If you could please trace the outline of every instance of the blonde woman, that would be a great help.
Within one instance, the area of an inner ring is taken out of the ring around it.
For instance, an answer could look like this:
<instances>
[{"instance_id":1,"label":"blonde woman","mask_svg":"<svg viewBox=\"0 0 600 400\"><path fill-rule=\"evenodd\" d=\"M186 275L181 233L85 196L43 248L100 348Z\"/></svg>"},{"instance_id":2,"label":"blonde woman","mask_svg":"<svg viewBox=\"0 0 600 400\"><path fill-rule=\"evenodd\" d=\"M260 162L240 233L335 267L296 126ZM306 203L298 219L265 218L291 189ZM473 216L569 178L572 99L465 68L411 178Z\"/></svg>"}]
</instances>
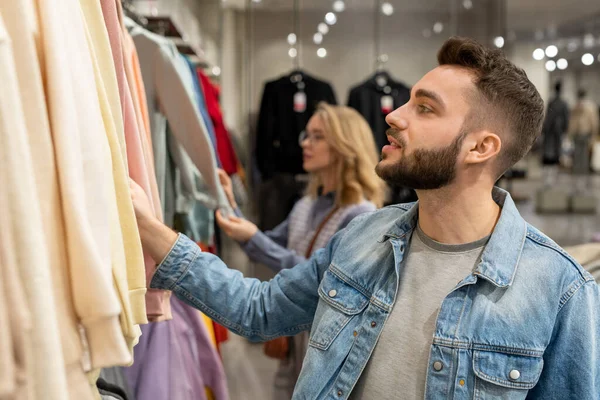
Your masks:
<instances>
[{"instance_id":1,"label":"blonde woman","mask_svg":"<svg viewBox=\"0 0 600 400\"><path fill-rule=\"evenodd\" d=\"M242 247L251 260L262 263L275 271L291 268L307 259L314 251L325 246L332 236L347 225L357 215L381 207L384 195L384 185L374 170L379 158L372 132L368 124L360 114L351 108L321 103L300 138L300 145L303 150L303 167L311 175L306 196L297 202L287 219L271 231L262 233L252 222L245 219L237 212L239 217L224 218L217 212L217 221L226 235L241 243ZM291 398L307 347L309 333L305 332L293 338L282 338L269 342L264 348L268 355L282 360L275 382L276 399ZM219 176L232 207L237 210L231 187L231 182L222 170Z\"/></svg>"}]
</instances>

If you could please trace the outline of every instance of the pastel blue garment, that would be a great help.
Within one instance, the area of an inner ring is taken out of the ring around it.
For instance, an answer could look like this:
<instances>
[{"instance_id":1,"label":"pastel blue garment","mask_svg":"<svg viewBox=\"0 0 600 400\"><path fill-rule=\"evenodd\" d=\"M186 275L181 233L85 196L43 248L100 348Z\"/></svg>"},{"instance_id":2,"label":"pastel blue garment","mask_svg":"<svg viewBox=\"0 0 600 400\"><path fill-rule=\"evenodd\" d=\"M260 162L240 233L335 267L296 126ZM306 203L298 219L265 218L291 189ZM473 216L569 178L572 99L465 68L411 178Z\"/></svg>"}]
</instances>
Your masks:
<instances>
[{"instance_id":1,"label":"pastel blue garment","mask_svg":"<svg viewBox=\"0 0 600 400\"><path fill-rule=\"evenodd\" d=\"M493 198L503 211L473 273L463 278L441 304L431 345L425 391L425 399L598 399L600 391L600 290L590 274L549 238L523 220L509 194L501 189L494 189ZM294 394L294 399L347 399L369 359L394 304L410 240L417 223L418 203L392 206L356 217L346 228L335 235L326 247L317 251L308 261L284 270L268 283L244 277L240 272L228 268L214 255L202 252L184 236L180 236L172 250L161 264L151 282L151 287L172 290L176 296L236 333L257 342L310 330L309 347Z\"/></svg>"},{"instance_id":2,"label":"pastel blue garment","mask_svg":"<svg viewBox=\"0 0 600 400\"><path fill-rule=\"evenodd\" d=\"M217 151L216 136L214 126L207 109L206 103L203 90L202 85L198 78L197 74L196 67L187 57L180 55L186 62L191 72L193 79L195 98L197 104L203 120L206 126L208 132L215 152L217 164L221 169L221 163Z\"/></svg>"}]
</instances>

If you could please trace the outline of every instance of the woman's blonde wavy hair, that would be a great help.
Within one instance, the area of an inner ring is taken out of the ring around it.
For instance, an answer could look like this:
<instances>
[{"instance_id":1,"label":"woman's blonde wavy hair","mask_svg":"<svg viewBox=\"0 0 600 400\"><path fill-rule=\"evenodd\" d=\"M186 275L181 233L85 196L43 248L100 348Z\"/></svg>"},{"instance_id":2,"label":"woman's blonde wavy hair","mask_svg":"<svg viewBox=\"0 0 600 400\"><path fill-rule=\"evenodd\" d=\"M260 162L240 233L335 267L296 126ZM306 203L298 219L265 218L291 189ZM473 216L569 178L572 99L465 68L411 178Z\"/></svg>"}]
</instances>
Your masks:
<instances>
[{"instance_id":1,"label":"woman's blonde wavy hair","mask_svg":"<svg viewBox=\"0 0 600 400\"><path fill-rule=\"evenodd\" d=\"M382 206L385 193L385 185L375 172L375 167L379 160L379 156L372 132L366 120L354 109L343 106L335 106L322 102L317 107L315 114L321 117L326 132L325 139L332 149L337 183L335 204L340 207L359 203L365 199L375 204L378 208ZM307 190L307 194L313 197L317 197L319 188L322 184L318 174L311 174Z\"/></svg>"}]
</instances>

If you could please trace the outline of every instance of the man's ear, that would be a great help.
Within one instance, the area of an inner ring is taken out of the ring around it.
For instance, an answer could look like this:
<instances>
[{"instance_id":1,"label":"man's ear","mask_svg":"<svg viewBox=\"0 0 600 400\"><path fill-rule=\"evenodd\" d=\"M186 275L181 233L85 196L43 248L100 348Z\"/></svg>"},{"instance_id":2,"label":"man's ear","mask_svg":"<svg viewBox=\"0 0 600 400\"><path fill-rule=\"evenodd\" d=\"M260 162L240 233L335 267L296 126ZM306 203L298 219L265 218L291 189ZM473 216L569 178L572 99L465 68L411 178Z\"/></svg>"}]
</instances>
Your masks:
<instances>
[{"instance_id":1,"label":"man's ear","mask_svg":"<svg viewBox=\"0 0 600 400\"><path fill-rule=\"evenodd\" d=\"M502 141L498 135L488 130L483 130L478 132L472 133L469 135L469 139L465 141L468 146L468 152L464 160L466 164L472 165L475 164L479 164L487 161L494 157L500 152L502 145Z\"/></svg>"}]
</instances>

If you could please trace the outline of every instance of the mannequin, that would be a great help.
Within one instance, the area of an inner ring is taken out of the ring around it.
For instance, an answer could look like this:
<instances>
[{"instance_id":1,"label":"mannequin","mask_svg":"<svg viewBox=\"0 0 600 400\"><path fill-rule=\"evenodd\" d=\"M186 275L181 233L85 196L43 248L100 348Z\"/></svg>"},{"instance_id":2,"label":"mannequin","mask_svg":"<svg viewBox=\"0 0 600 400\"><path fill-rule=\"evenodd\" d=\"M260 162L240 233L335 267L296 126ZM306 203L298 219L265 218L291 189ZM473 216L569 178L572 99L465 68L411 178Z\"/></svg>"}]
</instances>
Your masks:
<instances>
[{"instance_id":1,"label":"mannequin","mask_svg":"<svg viewBox=\"0 0 600 400\"><path fill-rule=\"evenodd\" d=\"M555 85L555 98L549 103L543 130L543 149L544 181L545 187L551 187L556 183L558 176L558 171L562 140L567 129L569 118L569 108L565 101L561 98L562 86L562 82L558 81Z\"/></svg>"},{"instance_id":2,"label":"mannequin","mask_svg":"<svg viewBox=\"0 0 600 400\"><path fill-rule=\"evenodd\" d=\"M578 93L578 102L574 108L569 123L568 135L572 140L574 145L573 164L572 174L576 176L575 183L575 194L583 194L588 184L590 168L590 149L592 144L597 137L599 132L600 123L596 105L591 101L586 98L586 90L580 89Z\"/></svg>"}]
</instances>

